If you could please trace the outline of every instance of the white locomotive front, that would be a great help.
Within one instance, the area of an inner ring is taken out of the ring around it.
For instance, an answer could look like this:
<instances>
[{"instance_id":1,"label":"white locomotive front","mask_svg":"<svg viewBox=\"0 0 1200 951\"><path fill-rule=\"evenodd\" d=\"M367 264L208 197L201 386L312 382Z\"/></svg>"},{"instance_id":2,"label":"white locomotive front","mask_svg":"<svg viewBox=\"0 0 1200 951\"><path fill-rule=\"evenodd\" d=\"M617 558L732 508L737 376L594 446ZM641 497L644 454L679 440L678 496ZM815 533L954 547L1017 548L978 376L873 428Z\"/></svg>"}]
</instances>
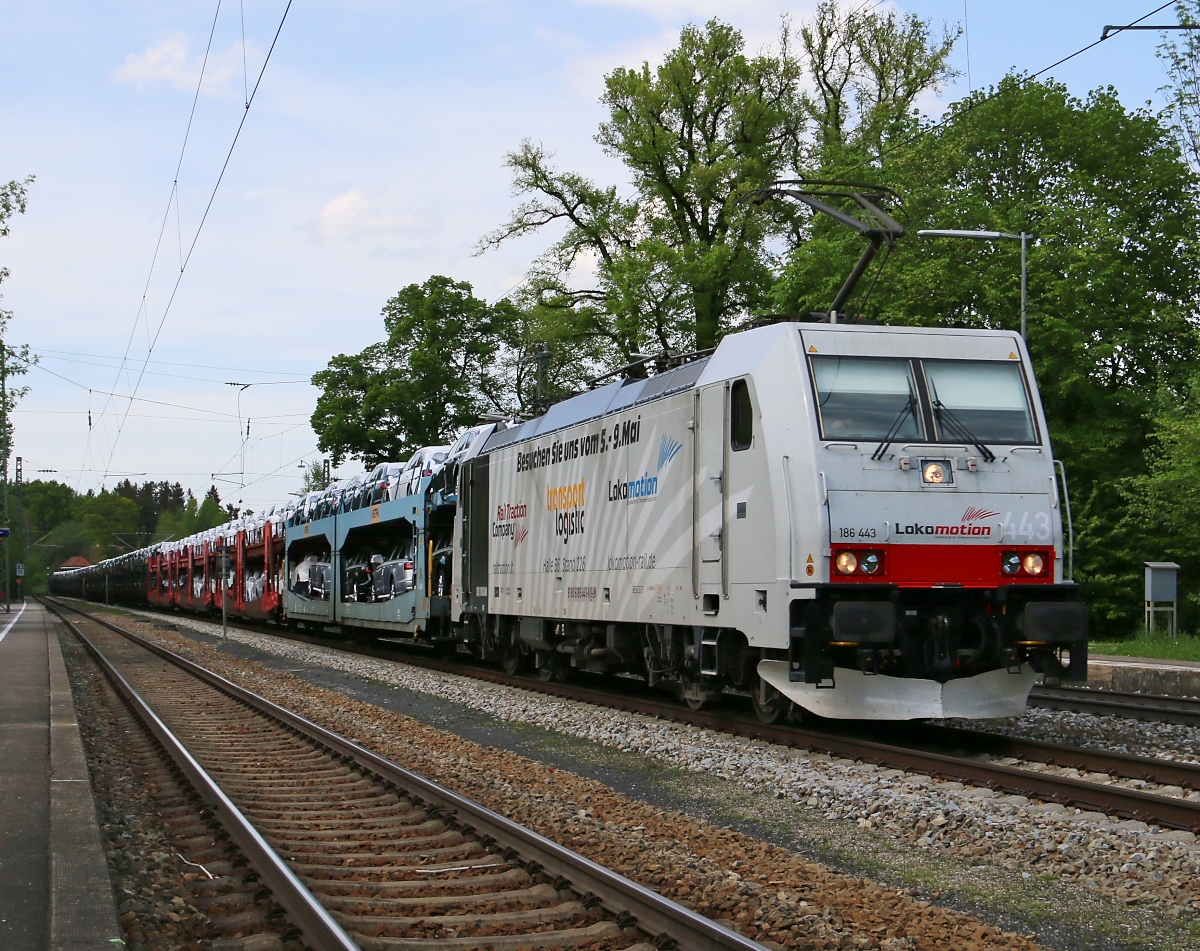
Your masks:
<instances>
[{"instance_id":1,"label":"white locomotive front","mask_svg":"<svg viewBox=\"0 0 1200 951\"><path fill-rule=\"evenodd\" d=\"M694 706L728 692L750 694L761 717L774 720L792 703L823 716L841 718L993 717L1019 714L1037 675L1080 680L1086 669L1087 614L1074 585L1065 581L1061 498L1045 422L1022 340L1010 332L782 323L725 336L713 354L647 379L624 379L554 405L545 415L495 434L462 470L451 615L517 665L527 658L548 679L570 669L632 674L673 687Z\"/></svg>"}]
</instances>

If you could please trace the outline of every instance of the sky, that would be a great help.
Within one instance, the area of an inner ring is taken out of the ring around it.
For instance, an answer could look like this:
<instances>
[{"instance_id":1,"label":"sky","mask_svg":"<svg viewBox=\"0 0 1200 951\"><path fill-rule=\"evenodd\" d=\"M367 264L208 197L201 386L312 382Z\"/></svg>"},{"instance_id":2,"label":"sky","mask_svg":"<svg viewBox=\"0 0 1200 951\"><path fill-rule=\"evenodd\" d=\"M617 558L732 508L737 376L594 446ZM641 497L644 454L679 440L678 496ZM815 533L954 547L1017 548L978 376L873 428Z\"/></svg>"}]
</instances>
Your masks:
<instances>
[{"instance_id":1,"label":"sky","mask_svg":"<svg viewBox=\"0 0 1200 951\"><path fill-rule=\"evenodd\" d=\"M84 491L126 479L178 481L200 495L215 483L223 499L257 510L299 490L303 462L320 458L309 422L318 392L306 381L336 353L352 353L383 337L381 306L402 287L440 273L471 283L477 295L493 301L511 290L555 235L546 232L479 256L478 238L503 223L515 205L503 157L527 138L546 144L559 164L607 184L626 185L623 169L594 143L605 72L659 61L686 25L717 17L742 30L752 54L774 43L783 15L798 24L811 14L816 0L783 5L777 0L441 0L292 0L253 0L143 0L0 2L0 182L35 174L27 210L0 241L0 266L11 270L0 306L13 313L6 345L29 344L42 360L21 380L31 388L14 417L14 455L23 457L25 479L56 478ZM887 0L879 5L966 30L952 54L958 78L924 108L931 113L1012 71L1038 71L1099 38L1104 25L1129 23L1155 9L1157 1ZM1162 108L1165 75L1155 53L1160 33L1127 31L1048 73L1078 95L1111 84L1128 107ZM1172 23L1170 7L1146 23ZM198 94L197 85L211 30L212 41ZM361 468L347 461L337 471L348 476Z\"/></svg>"}]
</instances>

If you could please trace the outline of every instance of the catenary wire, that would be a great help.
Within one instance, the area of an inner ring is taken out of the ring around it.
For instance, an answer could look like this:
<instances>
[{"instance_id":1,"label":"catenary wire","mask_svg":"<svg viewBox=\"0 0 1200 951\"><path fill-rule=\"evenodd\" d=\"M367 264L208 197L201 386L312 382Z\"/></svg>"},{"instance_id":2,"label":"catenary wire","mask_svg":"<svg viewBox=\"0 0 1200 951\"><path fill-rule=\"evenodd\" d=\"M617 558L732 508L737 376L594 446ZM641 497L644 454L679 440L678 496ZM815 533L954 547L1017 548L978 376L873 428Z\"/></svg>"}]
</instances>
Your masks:
<instances>
[{"instance_id":1,"label":"catenary wire","mask_svg":"<svg viewBox=\"0 0 1200 951\"><path fill-rule=\"evenodd\" d=\"M130 413L130 418L143 419L154 419L195 422L218 423L226 426L229 419L192 416ZM272 420L296 419L300 418L309 419L308 414L298 413L294 414L256 415L252 418L256 425L278 426L289 425L282 422L272 422ZM86 410L49 410L15 409L11 413L20 414L86 416Z\"/></svg>"},{"instance_id":2,"label":"catenary wire","mask_svg":"<svg viewBox=\"0 0 1200 951\"><path fill-rule=\"evenodd\" d=\"M233 414L182 404L134 396L92 388L69 378L37 363L30 363L29 366L39 369L79 388L95 393L129 401L148 403L182 409L190 411L209 414L235 420L239 418L237 414ZM116 415L116 413L109 414L104 409L97 415L102 418L107 415ZM123 418L129 416L127 412L122 414ZM272 418L267 415L259 418Z\"/></svg>"},{"instance_id":3,"label":"catenary wire","mask_svg":"<svg viewBox=\"0 0 1200 951\"><path fill-rule=\"evenodd\" d=\"M247 100L241 117L219 174L211 192L176 279L157 327L148 347L146 361L151 356L167 319L181 283L224 177L266 70L291 7L293 0L288 0L254 86ZM106 468L111 466L125 423L125 416L119 425L110 450ZM143 361L141 370L132 390L131 397L136 396L146 369L147 362Z\"/></svg>"},{"instance_id":4,"label":"catenary wire","mask_svg":"<svg viewBox=\"0 0 1200 951\"><path fill-rule=\"evenodd\" d=\"M148 364L168 366L175 366L196 369L212 369L243 373L256 373L268 375L296 376L300 371L265 370L254 368L187 363L175 361L153 360L147 360ZM114 355L60 350L43 347L34 347L32 351L45 355L50 354L80 357L91 357L97 359L113 361L119 361L123 358Z\"/></svg>"},{"instance_id":5,"label":"catenary wire","mask_svg":"<svg viewBox=\"0 0 1200 951\"><path fill-rule=\"evenodd\" d=\"M216 379L197 377L188 375L161 371L145 370L147 375L226 385L228 381ZM109 364L52 355L36 351L30 351L38 354L41 358L61 361L76 364L112 368ZM262 381L255 381L249 385L259 386L270 385L309 384L311 379L301 379Z\"/></svg>"},{"instance_id":6,"label":"catenary wire","mask_svg":"<svg viewBox=\"0 0 1200 951\"><path fill-rule=\"evenodd\" d=\"M222 0L217 0L216 6L204 55L180 151L172 187L162 221L135 320L125 347L125 351L113 385L114 390L120 381L122 372L126 371L126 364L137 328L145 311L150 284L156 267L159 253L173 202L178 215L178 179L189 141L191 130L219 16ZM91 428L89 432L84 452L85 464L91 448ZM101 412L111 403L111 398Z\"/></svg>"}]
</instances>

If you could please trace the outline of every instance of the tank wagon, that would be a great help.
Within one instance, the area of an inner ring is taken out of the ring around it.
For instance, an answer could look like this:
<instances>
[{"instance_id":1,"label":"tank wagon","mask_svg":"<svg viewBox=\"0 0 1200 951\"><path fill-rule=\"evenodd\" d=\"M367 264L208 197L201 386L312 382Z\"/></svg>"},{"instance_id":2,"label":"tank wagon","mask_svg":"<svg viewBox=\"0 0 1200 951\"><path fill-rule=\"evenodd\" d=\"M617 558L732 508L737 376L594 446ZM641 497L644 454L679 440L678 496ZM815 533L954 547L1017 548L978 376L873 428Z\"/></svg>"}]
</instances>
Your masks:
<instances>
[{"instance_id":1,"label":"tank wagon","mask_svg":"<svg viewBox=\"0 0 1200 951\"><path fill-rule=\"evenodd\" d=\"M481 426L440 472L410 482L411 493L349 510L315 511L306 501L253 526L232 524L171 552L159 547L53 577L54 590L97 599L114 593L191 610L220 610L211 552L222 545L235 556L223 589L232 612L324 627L373 629L432 648L473 654L552 679L578 672L629 675L672 690L695 707L730 693L750 697L761 719L771 721L796 708L831 718L997 717L1018 714L1036 678L1085 679L1088 614L1071 580L1063 524L1066 485L1058 476L1025 344L1012 332L786 322L730 334L710 353L646 378L629 376L555 404L545 414L518 424Z\"/></svg>"}]
</instances>

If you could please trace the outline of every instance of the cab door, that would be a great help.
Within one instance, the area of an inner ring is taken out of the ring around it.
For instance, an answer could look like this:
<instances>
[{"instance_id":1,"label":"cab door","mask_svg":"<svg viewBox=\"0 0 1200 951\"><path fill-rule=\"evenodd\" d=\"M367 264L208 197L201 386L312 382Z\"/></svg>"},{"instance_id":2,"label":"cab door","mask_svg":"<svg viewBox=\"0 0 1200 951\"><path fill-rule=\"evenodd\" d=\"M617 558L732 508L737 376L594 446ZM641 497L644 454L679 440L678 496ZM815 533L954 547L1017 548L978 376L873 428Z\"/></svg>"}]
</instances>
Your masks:
<instances>
[{"instance_id":1,"label":"cab door","mask_svg":"<svg viewBox=\"0 0 1200 951\"><path fill-rule=\"evenodd\" d=\"M693 568L694 596L728 596L728 574L725 554L727 546L726 481L727 455L725 434L728 428L727 393L730 385L726 382L704 387L697 392L693 438L695 442L693 482ZM705 604L705 610L716 611Z\"/></svg>"}]
</instances>

